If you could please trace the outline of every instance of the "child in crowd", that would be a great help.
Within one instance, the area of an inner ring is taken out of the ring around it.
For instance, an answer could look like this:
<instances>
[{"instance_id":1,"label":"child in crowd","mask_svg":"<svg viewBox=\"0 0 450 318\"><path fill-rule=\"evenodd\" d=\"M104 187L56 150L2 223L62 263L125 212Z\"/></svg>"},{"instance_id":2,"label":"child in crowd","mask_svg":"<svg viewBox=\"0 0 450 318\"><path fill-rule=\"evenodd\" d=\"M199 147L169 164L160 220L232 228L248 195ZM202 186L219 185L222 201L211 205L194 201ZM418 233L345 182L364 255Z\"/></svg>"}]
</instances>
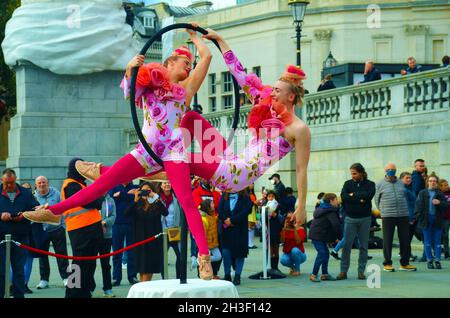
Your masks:
<instances>
[{"instance_id":1,"label":"child in crowd","mask_svg":"<svg viewBox=\"0 0 450 318\"><path fill-rule=\"evenodd\" d=\"M270 246L271 264L271 268L274 270L279 271L278 267L279 255L280 234L284 221L283 217L280 212L279 205L277 199L276 193L273 191L268 191L267 196L267 204L266 204L268 219L269 217L270 235Z\"/></svg>"},{"instance_id":2,"label":"child in crowd","mask_svg":"<svg viewBox=\"0 0 450 318\"><path fill-rule=\"evenodd\" d=\"M213 271L213 279L221 279L218 275L218 268L215 264L222 260L222 255L219 246L218 223L218 216L215 215L215 208L214 203L211 199L206 199L201 202L200 206L200 210L209 250L211 256L211 260Z\"/></svg>"},{"instance_id":3,"label":"child in crowd","mask_svg":"<svg viewBox=\"0 0 450 318\"><path fill-rule=\"evenodd\" d=\"M336 279L328 273L329 249L328 251L327 243L334 242L342 237L341 227L338 215L338 209L339 203L336 194L332 193L326 193L323 197L319 205L314 212L314 217L309 232L309 237L318 253L314 264L313 271L310 276L310 280L313 282L319 282L322 280L327 280L331 281ZM318 276L320 267L322 270L322 274L319 281Z\"/></svg>"},{"instance_id":4,"label":"child in crowd","mask_svg":"<svg viewBox=\"0 0 450 318\"><path fill-rule=\"evenodd\" d=\"M285 266L290 268L290 275L295 276L300 276L300 265L306 261L306 257L305 250L303 244L306 236L304 228L300 226L296 226L295 221L291 221L292 213L288 213L285 219L284 227L281 232L280 236L280 240L284 243L283 248L283 254L281 258L281 264Z\"/></svg>"}]
</instances>

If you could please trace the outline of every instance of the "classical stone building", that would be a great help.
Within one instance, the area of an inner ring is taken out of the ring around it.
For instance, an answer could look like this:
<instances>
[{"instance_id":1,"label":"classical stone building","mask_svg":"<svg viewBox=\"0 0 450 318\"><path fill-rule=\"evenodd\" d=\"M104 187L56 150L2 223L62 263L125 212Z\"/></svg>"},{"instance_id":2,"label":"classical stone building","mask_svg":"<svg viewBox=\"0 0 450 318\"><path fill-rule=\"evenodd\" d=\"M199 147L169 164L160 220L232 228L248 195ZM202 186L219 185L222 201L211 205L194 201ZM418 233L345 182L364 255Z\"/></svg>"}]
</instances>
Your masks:
<instances>
[{"instance_id":1,"label":"classical stone building","mask_svg":"<svg viewBox=\"0 0 450 318\"><path fill-rule=\"evenodd\" d=\"M419 64L439 64L442 56L450 52L450 22L448 1L438 0L396 1L380 0L374 8L369 0L351 0L311 1L306 14L302 34L302 66L309 76L304 85L310 92L298 113L312 128L312 152L308 171L309 181L308 206L312 205L318 191L339 192L342 184L349 177L348 167L356 161L365 165L372 180L382 179L384 164L389 161L397 162L398 170L411 170L414 159L421 157L425 159L430 170L448 178L450 174L449 91L449 69L435 69L419 74L393 78L362 85L353 85L318 94L314 93L320 81L324 61L330 51L341 65L364 63L367 59L386 64L404 64L408 56L415 56ZM59 74L23 61L16 63L18 93L18 113L12 120L9 135L9 153L7 165L17 169L21 180L29 180L39 174L48 175L56 186L65 175L65 167L71 156L81 156L87 159L112 163L129 150L136 142L129 115L129 105L123 100L118 86L125 64L90 73ZM222 33L248 70L260 74L264 83L272 84L287 64L295 64L295 33L287 0L262 0L258 1L243 1L239 5L211 12L207 7L185 9L171 7L161 3L135 11L143 25L152 26L152 17L157 16L159 27L176 22L197 22L202 26L211 27ZM209 73L198 95L206 117L223 132L231 125L233 101L231 78L217 49L211 48L214 56ZM296 191L295 172L295 156L289 155L276 167L286 185L292 185ZM169 36L163 58L171 48L186 43L187 35L182 29ZM250 106L243 105L238 126L246 129L246 116ZM243 147L247 137L245 131L237 134L236 151ZM257 182L256 187L269 186L268 180L264 177ZM44 0L23 0L22 4L49 2ZM135 34L130 27L126 36L132 38ZM129 51L130 57L141 47ZM101 2L110 4L110 0L95 0Z\"/></svg>"}]
</instances>

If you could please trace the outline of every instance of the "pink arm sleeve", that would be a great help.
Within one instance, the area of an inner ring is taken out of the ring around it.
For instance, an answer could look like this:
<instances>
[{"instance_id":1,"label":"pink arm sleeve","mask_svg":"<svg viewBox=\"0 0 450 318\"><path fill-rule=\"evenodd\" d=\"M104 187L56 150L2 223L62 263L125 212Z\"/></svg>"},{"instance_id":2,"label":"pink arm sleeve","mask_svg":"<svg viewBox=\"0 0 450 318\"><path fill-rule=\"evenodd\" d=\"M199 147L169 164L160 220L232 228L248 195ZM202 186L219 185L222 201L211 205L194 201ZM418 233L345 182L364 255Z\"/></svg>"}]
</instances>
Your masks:
<instances>
[{"instance_id":1,"label":"pink arm sleeve","mask_svg":"<svg viewBox=\"0 0 450 318\"><path fill-rule=\"evenodd\" d=\"M267 86L263 86L261 79L257 75L253 73L247 74L244 68L241 63L232 51L230 50L223 54L225 62L231 73L235 78L239 85L247 96L252 102L259 99L261 95L265 95L272 89Z\"/></svg>"}]
</instances>

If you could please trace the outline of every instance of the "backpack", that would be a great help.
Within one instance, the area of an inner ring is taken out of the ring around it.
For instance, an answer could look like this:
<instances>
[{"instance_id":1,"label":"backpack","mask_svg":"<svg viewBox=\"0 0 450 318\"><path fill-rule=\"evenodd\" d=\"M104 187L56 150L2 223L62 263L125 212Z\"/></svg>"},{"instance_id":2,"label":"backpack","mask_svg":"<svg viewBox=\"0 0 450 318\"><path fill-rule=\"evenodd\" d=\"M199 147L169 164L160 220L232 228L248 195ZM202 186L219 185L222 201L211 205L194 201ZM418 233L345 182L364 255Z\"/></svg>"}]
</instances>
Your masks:
<instances>
[{"instance_id":1,"label":"backpack","mask_svg":"<svg viewBox=\"0 0 450 318\"><path fill-rule=\"evenodd\" d=\"M382 249L383 247L383 239L380 238L376 236L372 236L374 237L369 237L368 244L368 248L371 249Z\"/></svg>"}]
</instances>

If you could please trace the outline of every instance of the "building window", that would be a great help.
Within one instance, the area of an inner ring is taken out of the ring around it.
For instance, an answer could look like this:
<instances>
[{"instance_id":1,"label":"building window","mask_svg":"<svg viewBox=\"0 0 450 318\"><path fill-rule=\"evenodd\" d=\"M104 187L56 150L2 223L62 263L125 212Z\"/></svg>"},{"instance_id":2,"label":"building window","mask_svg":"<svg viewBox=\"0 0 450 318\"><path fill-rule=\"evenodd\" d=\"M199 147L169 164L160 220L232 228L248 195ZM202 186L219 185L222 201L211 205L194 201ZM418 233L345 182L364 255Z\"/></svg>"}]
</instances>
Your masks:
<instances>
[{"instance_id":1,"label":"building window","mask_svg":"<svg viewBox=\"0 0 450 318\"><path fill-rule=\"evenodd\" d=\"M229 109L233 107L233 95L225 95L223 96L222 97L222 104L224 109Z\"/></svg>"},{"instance_id":2,"label":"building window","mask_svg":"<svg viewBox=\"0 0 450 318\"><path fill-rule=\"evenodd\" d=\"M441 39L435 39L432 41L433 59L433 63L436 63L441 64L442 62L442 58L444 55L444 41Z\"/></svg>"},{"instance_id":3,"label":"building window","mask_svg":"<svg viewBox=\"0 0 450 318\"><path fill-rule=\"evenodd\" d=\"M233 84L232 80L232 76L230 72L225 72L223 73L222 74L222 80L223 84L222 89L223 92L232 92Z\"/></svg>"},{"instance_id":4,"label":"building window","mask_svg":"<svg viewBox=\"0 0 450 318\"><path fill-rule=\"evenodd\" d=\"M212 95L216 93L216 74L209 74L209 94Z\"/></svg>"},{"instance_id":5,"label":"building window","mask_svg":"<svg viewBox=\"0 0 450 318\"><path fill-rule=\"evenodd\" d=\"M143 23L144 27L149 28L154 28L154 21L153 17L143 17Z\"/></svg>"},{"instance_id":6,"label":"building window","mask_svg":"<svg viewBox=\"0 0 450 318\"><path fill-rule=\"evenodd\" d=\"M216 102L216 97L210 97L209 100L209 112L215 112L217 111Z\"/></svg>"},{"instance_id":7,"label":"building window","mask_svg":"<svg viewBox=\"0 0 450 318\"><path fill-rule=\"evenodd\" d=\"M252 72L258 76L260 79L261 77L261 67L259 66L255 66L257 67L253 67Z\"/></svg>"}]
</instances>

